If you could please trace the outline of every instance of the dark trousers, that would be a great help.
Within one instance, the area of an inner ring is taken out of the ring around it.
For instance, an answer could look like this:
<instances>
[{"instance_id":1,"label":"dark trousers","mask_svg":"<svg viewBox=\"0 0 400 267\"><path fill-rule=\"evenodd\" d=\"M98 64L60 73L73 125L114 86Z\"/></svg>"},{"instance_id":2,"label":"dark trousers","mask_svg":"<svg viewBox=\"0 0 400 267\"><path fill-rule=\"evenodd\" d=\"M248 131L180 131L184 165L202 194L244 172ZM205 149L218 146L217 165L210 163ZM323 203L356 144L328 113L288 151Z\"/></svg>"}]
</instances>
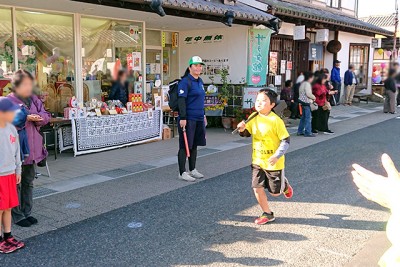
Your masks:
<instances>
[{"instance_id":1,"label":"dark trousers","mask_svg":"<svg viewBox=\"0 0 400 267\"><path fill-rule=\"evenodd\" d=\"M312 112L312 127L313 131L320 131L325 132L329 130L328 123L330 111L328 110L322 110L324 109L320 106L319 105L318 110Z\"/></svg>"},{"instance_id":2,"label":"dark trousers","mask_svg":"<svg viewBox=\"0 0 400 267\"><path fill-rule=\"evenodd\" d=\"M35 178L35 169L33 164L29 165L22 165L22 173L21 182L18 186L19 206L12 209L12 215L14 223L16 223L22 220L31 216L32 209L33 203L33 182Z\"/></svg>"},{"instance_id":3,"label":"dark trousers","mask_svg":"<svg viewBox=\"0 0 400 267\"><path fill-rule=\"evenodd\" d=\"M400 88L398 89L397 100L397 106L399 106L400 104Z\"/></svg>"},{"instance_id":4,"label":"dark trousers","mask_svg":"<svg viewBox=\"0 0 400 267\"><path fill-rule=\"evenodd\" d=\"M186 173L186 158L187 160L186 150L181 148L178 153L178 162L180 175L182 175L185 171ZM196 167L197 153L197 147L192 147L194 148L190 149L189 166L189 171L193 171Z\"/></svg>"},{"instance_id":5,"label":"dark trousers","mask_svg":"<svg viewBox=\"0 0 400 267\"><path fill-rule=\"evenodd\" d=\"M341 83L337 82L332 82L332 84L334 88L334 90L337 90L338 91L337 94L333 95L331 98L331 105L336 105L340 104L341 85Z\"/></svg>"},{"instance_id":6,"label":"dark trousers","mask_svg":"<svg viewBox=\"0 0 400 267\"><path fill-rule=\"evenodd\" d=\"M291 113L290 118L295 118L299 116L299 112L298 108L299 104L295 102L287 102L288 109L292 112Z\"/></svg>"}]
</instances>

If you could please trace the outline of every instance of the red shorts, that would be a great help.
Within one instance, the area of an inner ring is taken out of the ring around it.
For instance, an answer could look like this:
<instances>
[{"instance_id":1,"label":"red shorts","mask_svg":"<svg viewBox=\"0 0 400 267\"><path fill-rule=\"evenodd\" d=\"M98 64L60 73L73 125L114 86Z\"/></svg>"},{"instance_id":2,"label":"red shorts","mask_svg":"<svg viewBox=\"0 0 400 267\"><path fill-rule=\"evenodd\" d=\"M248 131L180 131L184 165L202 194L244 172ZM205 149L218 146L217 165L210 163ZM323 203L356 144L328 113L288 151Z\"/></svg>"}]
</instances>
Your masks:
<instances>
[{"instance_id":1,"label":"red shorts","mask_svg":"<svg viewBox=\"0 0 400 267\"><path fill-rule=\"evenodd\" d=\"M10 175L4 176L0 176L0 210L6 210L12 208L13 208L19 205L18 195L17 190L16 177L15 173Z\"/></svg>"}]
</instances>

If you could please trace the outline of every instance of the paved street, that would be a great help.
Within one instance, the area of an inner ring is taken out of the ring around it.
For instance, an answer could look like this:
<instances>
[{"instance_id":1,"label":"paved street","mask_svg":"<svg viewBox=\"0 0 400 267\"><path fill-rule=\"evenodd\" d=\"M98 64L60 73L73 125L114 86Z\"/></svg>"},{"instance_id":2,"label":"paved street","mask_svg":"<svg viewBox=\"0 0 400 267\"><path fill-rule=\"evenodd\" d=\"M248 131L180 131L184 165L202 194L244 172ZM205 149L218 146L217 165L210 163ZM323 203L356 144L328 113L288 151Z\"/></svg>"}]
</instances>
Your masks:
<instances>
[{"instance_id":1,"label":"paved street","mask_svg":"<svg viewBox=\"0 0 400 267\"><path fill-rule=\"evenodd\" d=\"M177 181L175 164L154 168L120 178L37 199L35 208L41 224L31 229L18 232L21 237L33 236L26 239L27 247L15 254L0 257L0 266L10 266L18 262L19 266L335 266L343 266L350 261L377 235L382 235L388 214L385 210L363 198L357 191L351 180L350 167L354 161L382 173L379 158L383 152L389 153L396 162L400 162L398 135L400 131L400 121L379 113L375 113L335 124L336 136L319 136L312 140L296 137L292 139L292 149L287 158L287 174L295 190L295 197L289 201L283 198L274 199L272 205L278 220L271 225L257 226L253 224L254 217L260 214L250 187L250 146L244 143L241 147L206 154L199 159L199 168L210 178L194 184ZM369 266L376 266L375 261L371 261ZM376 257L372 251L369 256Z\"/></svg>"}]
</instances>

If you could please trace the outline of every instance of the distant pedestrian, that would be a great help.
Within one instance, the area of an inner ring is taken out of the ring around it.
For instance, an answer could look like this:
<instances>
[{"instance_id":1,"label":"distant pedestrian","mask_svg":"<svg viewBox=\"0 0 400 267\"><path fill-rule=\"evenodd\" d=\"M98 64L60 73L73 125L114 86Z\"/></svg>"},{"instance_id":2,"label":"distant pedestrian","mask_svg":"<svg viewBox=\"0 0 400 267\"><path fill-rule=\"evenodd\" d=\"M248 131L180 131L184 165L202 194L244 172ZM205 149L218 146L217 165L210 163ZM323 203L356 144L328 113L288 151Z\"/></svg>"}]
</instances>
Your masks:
<instances>
[{"instance_id":1,"label":"distant pedestrian","mask_svg":"<svg viewBox=\"0 0 400 267\"><path fill-rule=\"evenodd\" d=\"M205 90L203 82L200 76L203 70L204 63L200 57L195 56L190 59L188 68L178 85L179 127L179 150L178 154L179 174L179 178L183 180L193 182L197 179L201 179L205 176L196 170L197 152L197 146L206 146L206 119L204 111ZM188 145L190 156L186 155L186 146L184 138L184 131L186 132ZM186 169L186 163L187 157L189 160L189 173Z\"/></svg>"},{"instance_id":2,"label":"distant pedestrian","mask_svg":"<svg viewBox=\"0 0 400 267\"><path fill-rule=\"evenodd\" d=\"M284 155L289 147L290 141L290 136L283 121L272 110L275 106L277 102L277 93L269 89L261 89L256 98L255 108L259 115L253 114L250 116L257 116L247 123L243 122L239 123L239 131L241 136L249 137L252 136L253 145L252 166L252 185L255 196L262 210L262 215L255 220L255 224L262 225L275 220L274 214L270 208L265 190L267 188L271 195L276 197L282 194L287 198L292 198L293 194L293 189L285 176L285 157Z\"/></svg>"},{"instance_id":3,"label":"distant pedestrian","mask_svg":"<svg viewBox=\"0 0 400 267\"><path fill-rule=\"evenodd\" d=\"M325 134L334 134L334 132L330 130L328 126L328 122L331 106L327 100L327 96L334 93L334 91L330 91L326 88L325 84L327 80L328 76L322 72L318 72L315 82L312 88L312 92L316 99L315 101L318 106L318 109L312 112L312 127L313 133L317 133L319 131Z\"/></svg>"},{"instance_id":4,"label":"distant pedestrian","mask_svg":"<svg viewBox=\"0 0 400 267\"><path fill-rule=\"evenodd\" d=\"M285 83L285 87L281 90L280 99L281 101L285 101L287 105L287 106L291 113L290 118L292 119L296 119L297 110L297 106L294 101L294 96L292 86L292 82L291 80L287 80Z\"/></svg>"},{"instance_id":5,"label":"distant pedestrian","mask_svg":"<svg viewBox=\"0 0 400 267\"><path fill-rule=\"evenodd\" d=\"M29 114L27 116L25 125L17 129L25 129L28 141L29 150L29 154L25 159L22 165L22 179L18 189L20 205L14 208L12 212L14 223L22 227L29 227L33 224L38 223L37 219L32 216L33 200L33 182L36 175L35 168L35 164L45 164L46 158L48 154L43 144L43 139L40 133L40 128L49 123L50 118L50 114L46 111L42 102L33 92L34 78L30 73L24 70L18 70L14 75L12 83L12 92L8 97L13 103L23 107Z\"/></svg>"},{"instance_id":6,"label":"distant pedestrian","mask_svg":"<svg viewBox=\"0 0 400 267\"><path fill-rule=\"evenodd\" d=\"M2 235L0 238L0 253L10 253L25 246L23 242L16 240L11 233L12 220L11 209L19 205L18 199L17 186L21 181L21 162L20 149L17 130L15 128L11 123L13 122L15 115L15 111L19 109L19 106L14 104L6 97L0 97L0 181L0 236L2 229Z\"/></svg>"},{"instance_id":7,"label":"distant pedestrian","mask_svg":"<svg viewBox=\"0 0 400 267\"><path fill-rule=\"evenodd\" d=\"M346 90L346 94L345 105L352 105L352 102L355 90L356 85L358 84L356 75L355 74L354 69L354 65L350 65L348 70L345 73L344 79L344 83Z\"/></svg>"},{"instance_id":8,"label":"distant pedestrian","mask_svg":"<svg viewBox=\"0 0 400 267\"><path fill-rule=\"evenodd\" d=\"M312 87L311 83L313 80L313 73L309 72L304 73L305 80L301 83L299 91L299 102L302 108L302 116L298 128L297 135L303 135L306 137L316 137L312 132L311 121L311 109L310 104L313 103L316 98L312 93Z\"/></svg>"},{"instance_id":9,"label":"distant pedestrian","mask_svg":"<svg viewBox=\"0 0 400 267\"><path fill-rule=\"evenodd\" d=\"M332 68L331 75L331 81L335 91L337 91L337 92L332 99L331 105L340 105L341 84L340 67L341 61L337 60L335 60L334 63L334 67Z\"/></svg>"},{"instance_id":10,"label":"distant pedestrian","mask_svg":"<svg viewBox=\"0 0 400 267\"><path fill-rule=\"evenodd\" d=\"M395 77L396 72L395 69L390 69L388 74L388 78L385 80L384 84L385 92L384 113L389 113L394 114L396 111L396 89L397 91Z\"/></svg>"}]
</instances>

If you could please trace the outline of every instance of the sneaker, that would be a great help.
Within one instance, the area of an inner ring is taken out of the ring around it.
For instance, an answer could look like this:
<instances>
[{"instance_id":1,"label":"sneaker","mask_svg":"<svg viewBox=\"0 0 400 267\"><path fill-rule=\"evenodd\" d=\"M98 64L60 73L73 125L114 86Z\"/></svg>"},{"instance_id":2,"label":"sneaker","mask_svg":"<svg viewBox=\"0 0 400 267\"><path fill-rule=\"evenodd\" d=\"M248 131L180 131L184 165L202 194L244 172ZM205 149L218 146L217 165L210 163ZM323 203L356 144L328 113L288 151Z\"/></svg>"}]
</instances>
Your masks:
<instances>
[{"instance_id":1,"label":"sneaker","mask_svg":"<svg viewBox=\"0 0 400 267\"><path fill-rule=\"evenodd\" d=\"M204 175L200 173L195 169L189 173L191 177L192 176L194 178L199 179L204 178Z\"/></svg>"},{"instance_id":2,"label":"sneaker","mask_svg":"<svg viewBox=\"0 0 400 267\"><path fill-rule=\"evenodd\" d=\"M332 132L334 131L328 130L323 133L327 135L332 135L336 133Z\"/></svg>"},{"instance_id":3,"label":"sneaker","mask_svg":"<svg viewBox=\"0 0 400 267\"><path fill-rule=\"evenodd\" d=\"M314 134L318 134L318 131L316 130L312 130L313 135Z\"/></svg>"},{"instance_id":4,"label":"sneaker","mask_svg":"<svg viewBox=\"0 0 400 267\"><path fill-rule=\"evenodd\" d=\"M255 220L255 224L262 225L269 223L267 222L271 222L275 221L275 218L273 212L270 213L272 214L269 214L265 212L262 215Z\"/></svg>"},{"instance_id":5,"label":"sneaker","mask_svg":"<svg viewBox=\"0 0 400 267\"><path fill-rule=\"evenodd\" d=\"M15 246L17 249L21 249L21 248L25 247L25 246L24 242L20 241L19 241L12 236L10 237L9 238L5 240L8 244Z\"/></svg>"},{"instance_id":6,"label":"sneaker","mask_svg":"<svg viewBox=\"0 0 400 267\"><path fill-rule=\"evenodd\" d=\"M289 183L287 183L288 188L287 189L283 194L284 194L285 198L289 199L293 197L293 193L294 193L293 189Z\"/></svg>"},{"instance_id":7,"label":"sneaker","mask_svg":"<svg viewBox=\"0 0 400 267\"><path fill-rule=\"evenodd\" d=\"M179 175L179 178L186 181L191 182L195 182L196 180L195 178L191 176L188 172L185 172L181 175Z\"/></svg>"},{"instance_id":8,"label":"sneaker","mask_svg":"<svg viewBox=\"0 0 400 267\"><path fill-rule=\"evenodd\" d=\"M297 136L304 136L304 133L297 133Z\"/></svg>"},{"instance_id":9,"label":"sneaker","mask_svg":"<svg viewBox=\"0 0 400 267\"><path fill-rule=\"evenodd\" d=\"M7 254L11 253L17 250L17 247L9 243L4 240L0 242L0 253Z\"/></svg>"},{"instance_id":10,"label":"sneaker","mask_svg":"<svg viewBox=\"0 0 400 267\"><path fill-rule=\"evenodd\" d=\"M396 119L400 119L400 116L399 116L397 117L396 118Z\"/></svg>"}]
</instances>

